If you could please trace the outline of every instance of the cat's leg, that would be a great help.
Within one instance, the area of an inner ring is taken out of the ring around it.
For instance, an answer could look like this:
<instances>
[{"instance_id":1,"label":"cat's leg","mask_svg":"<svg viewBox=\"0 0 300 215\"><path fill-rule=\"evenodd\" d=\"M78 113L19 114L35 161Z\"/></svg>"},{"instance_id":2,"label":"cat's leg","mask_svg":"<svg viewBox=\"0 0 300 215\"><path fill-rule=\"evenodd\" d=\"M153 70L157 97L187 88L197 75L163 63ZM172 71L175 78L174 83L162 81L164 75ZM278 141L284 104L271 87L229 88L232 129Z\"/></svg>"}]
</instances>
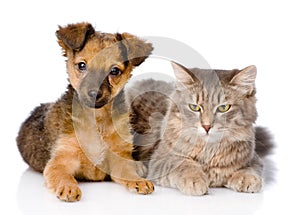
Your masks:
<instances>
[{"instance_id":1,"label":"cat's leg","mask_svg":"<svg viewBox=\"0 0 300 215\"><path fill-rule=\"evenodd\" d=\"M230 178L228 180L226 185L225 186L239 192L255 193L261 191L263 184L263 180L262 176L263 166L262 160L258 157L260 156L255 155L252 161L248 167L240 169L232 174Z\"/></svg>"},{"instance_id":2,"label":"cat's leg","mask_svg":"<svg viewBox=\"0 0 300 215\"><path fill-rule=\"evenodd\" d=\"M152 160L149 164L149 170L147 178L153 181L157 184L162 186L176 188L180 190L183 193L187 195L203 195L208 193L208 189L209 185L208 179L206 175L199 164L192 160L180 157L174 156L167 156L162 159Z\"/></svg>"}]
</instances>

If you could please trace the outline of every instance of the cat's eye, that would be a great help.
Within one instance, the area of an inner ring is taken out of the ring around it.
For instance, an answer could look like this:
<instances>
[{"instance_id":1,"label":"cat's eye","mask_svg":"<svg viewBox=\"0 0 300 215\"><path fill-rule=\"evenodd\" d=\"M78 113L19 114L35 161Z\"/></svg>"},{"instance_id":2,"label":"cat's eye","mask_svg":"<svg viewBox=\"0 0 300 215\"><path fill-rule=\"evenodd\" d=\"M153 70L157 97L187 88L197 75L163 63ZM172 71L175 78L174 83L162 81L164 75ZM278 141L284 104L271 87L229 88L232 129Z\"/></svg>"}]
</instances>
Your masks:
<instances>
[{"instance_id":1,"label":"cat's eye","mask_svg":"<svg viewBox=\"0 0 300 215\"><path fill-rule=\"evenodd\" d=\"M218 112L224 113L228 111L231 107L232 106L228 104L226 105L220 105L217 109Z\"/></svg>"},{"instance_id":2,"label":"cat's eye","mask_svg":"<svg viewBox=\"0 0 300 215\"><path fill-rule=\"evenodd\" d=\"M193 111L198 112L202 110L202 107L200 105L194 104L189 104L189 108Z\"/></svg>"}]
</instances>

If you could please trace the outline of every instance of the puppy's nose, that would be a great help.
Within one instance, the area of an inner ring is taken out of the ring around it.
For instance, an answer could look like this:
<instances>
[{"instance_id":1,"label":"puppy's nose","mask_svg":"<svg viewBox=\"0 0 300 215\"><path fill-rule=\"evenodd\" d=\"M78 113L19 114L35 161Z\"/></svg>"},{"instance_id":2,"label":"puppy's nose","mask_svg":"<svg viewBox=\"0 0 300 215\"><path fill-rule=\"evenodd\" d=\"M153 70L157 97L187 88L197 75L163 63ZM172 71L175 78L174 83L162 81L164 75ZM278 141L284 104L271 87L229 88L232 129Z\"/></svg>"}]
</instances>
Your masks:
<instances>
[{"instance_id":1,"label":"puppy's nose","mask_svg":"<svg viewBox=\"0 0 300 215\"><path fill-rule=\"evenodd\" d=\"M102 91L100 90L91 90L88 92L88 96L92 99L96 101L100 98L102 97Z\"/></svg>"}]
</instances>

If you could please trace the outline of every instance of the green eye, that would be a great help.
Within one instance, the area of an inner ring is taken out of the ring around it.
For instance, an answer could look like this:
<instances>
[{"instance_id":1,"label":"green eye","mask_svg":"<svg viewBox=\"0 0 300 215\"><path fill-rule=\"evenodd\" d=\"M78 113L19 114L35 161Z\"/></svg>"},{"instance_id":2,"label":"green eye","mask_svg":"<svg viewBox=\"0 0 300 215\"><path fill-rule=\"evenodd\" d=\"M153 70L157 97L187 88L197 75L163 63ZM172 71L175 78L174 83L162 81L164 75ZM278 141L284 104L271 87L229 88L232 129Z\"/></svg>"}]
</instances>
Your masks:
<instances>
[{"instance_id":1,"label":"green eye","mask_svg":"<svg viewBox=\"0 0 300 215\"><path fill-rule=\"evenodd\" d=\"M231 107L231 105L221 105L217 108L218 112L224 113L228 111Z\"/></svg>"},{"instance_id":2,"label":"green eye","mask_svg":"<svg viewBox=\"0 0 300 215\"><path fill-rule=\"evenodd\" d=\"M202 107L199 105L193 104L189 104L189 108L193 111L198 112L202 110Z\"/></svg>"}]
</instances>

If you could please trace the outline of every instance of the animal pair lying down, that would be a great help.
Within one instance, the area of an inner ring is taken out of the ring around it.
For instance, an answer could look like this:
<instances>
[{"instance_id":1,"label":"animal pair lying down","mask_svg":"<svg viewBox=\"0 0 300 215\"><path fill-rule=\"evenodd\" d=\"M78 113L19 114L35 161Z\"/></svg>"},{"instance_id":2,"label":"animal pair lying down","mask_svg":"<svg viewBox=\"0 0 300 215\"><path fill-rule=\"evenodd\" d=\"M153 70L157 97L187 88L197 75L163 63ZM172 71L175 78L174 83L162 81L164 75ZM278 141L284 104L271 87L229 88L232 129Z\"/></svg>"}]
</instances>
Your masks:
<instances>
[{"instance_id":1,"label":"animal pair lying down","mask_svg":"<svg viewBox=\"0 0 300 215\"><path fill-rule=\"evenodd\" d=\"M25 162L36 171L43 172L47 187L55 193L58 198L64 201L78 201L81 197L81 192L76 179L80 179L96 181L111 180L124 185L130 190L143 194L151 194L154 190L153 182L158 185L176 188L188 195L202 195L208 193L208 188L225 186L240 192L259 192L262 188L263 157L269 153L272 146L270 137L264 128L253 126L257 116L255 105L255 85L256 69L253 65L241 70L218 70L188 69L176 63L172 63L176 80L173 84L161 81L147 80L140 81L124 91L125 84L130 79L132 70L143 62L152 53L152 45L128 33L116 34L98 32L88 23L78 23L59 28L55 34L67 60L67 71L70 83L65 93L54 103L42 104L33 110L28 119L22 124L17 139L18 148Z\"/></svg>"}]
</instances>

